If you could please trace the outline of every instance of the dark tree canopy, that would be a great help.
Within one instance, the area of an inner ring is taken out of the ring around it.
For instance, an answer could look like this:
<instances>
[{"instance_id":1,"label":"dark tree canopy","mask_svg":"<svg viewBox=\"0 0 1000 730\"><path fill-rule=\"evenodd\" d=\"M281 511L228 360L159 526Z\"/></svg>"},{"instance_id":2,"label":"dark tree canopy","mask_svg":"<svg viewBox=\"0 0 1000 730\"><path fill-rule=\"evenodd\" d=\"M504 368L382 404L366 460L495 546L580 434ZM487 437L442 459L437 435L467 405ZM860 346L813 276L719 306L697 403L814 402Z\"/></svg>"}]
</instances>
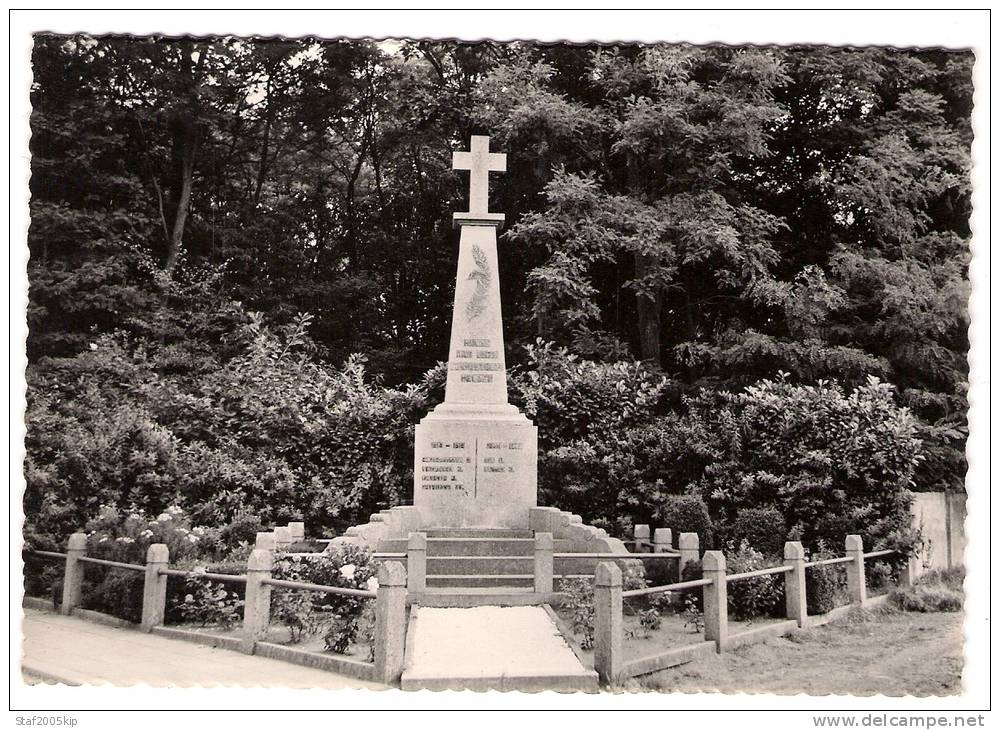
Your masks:
<instances>
[{"instance_id":1,"label":"dark tree canopy","mask_svg":"<svg viewBox=\"0 0 1000 730\"><path fill-rule=\"evenodd\" d=\"M419 407L441 383L425 375L447 352L456 243L449 215L463 206L462 177L451 171L451 155L474 133L488 133L510 162L491 204L510 222L500 250L508 362L531 368L527 347L540 338L586 360L609 364L635 361L670 383L653 410L661 415L682 409L681 395L735 392L764 378L858 387L877 375L914 414L922 455L913 485L919 489L961 489L964 478L972 53L884 49L530 45L524 44L36 35L33 59L29 330L29 502L46 500L43 474L54 459L37 429L67 405L60 394L110 387L109 362L93 362L114 343L121 391L154 427L167 429L193 469L196 445L241 450L240 463L261 449L277 459L285 445L279 428L258 445L235 424L241 416L269 420L245 403L228 407L216 398L228 388L258 389L242 369L290 332L288 352L301 352L330 379L362 371L410 400L393 418ZM254 478L299 493L296 514L332 481L352 485L325 508L341 515L400 497L401 477L347 471L334 478L316 453L311 471L285 474L277 461ZM395 445L370 445L364 464L407 463L405 432ZM306 411L330 407L328 394L282 394ZM173 400L153 400L150 378L168 381Z\"/></svg>"}]
</instances>

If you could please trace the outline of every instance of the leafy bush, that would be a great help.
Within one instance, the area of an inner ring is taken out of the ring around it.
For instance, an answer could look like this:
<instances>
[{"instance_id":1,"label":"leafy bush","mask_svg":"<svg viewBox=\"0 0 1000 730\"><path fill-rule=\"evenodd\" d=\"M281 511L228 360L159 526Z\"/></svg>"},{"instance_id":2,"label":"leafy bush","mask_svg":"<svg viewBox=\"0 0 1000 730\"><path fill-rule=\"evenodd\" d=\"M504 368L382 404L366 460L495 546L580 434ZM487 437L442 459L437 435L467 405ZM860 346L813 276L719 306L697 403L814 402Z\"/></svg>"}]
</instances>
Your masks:
<instances>
[{"instance_id":1,"label":"leafy bush","mask_svg":"<svg viewBox=\"0 0 1000 730\"><path fill-rule=\"evenodd\" d=\"M787 528L784 517L775 506L741 509L728 528L729 540L733 545L745 541L753 548L768 557L782 556L787 534Z\"/></svg>"},{"instance_id":2,"label":"leafy bush","mask_svg":"<svg viewBox=\"0 0 1000 730\"><path fill-rule=\"evenodd\" d=\"M237 592L228 589L227 584L209 581L197 576L207 570L197 567L184 581L184 599L174 600L174 605L183 620L198 623L202 626L212 625L227 629L242 621L244 601Z\"/></svg>"},{"instance_id":3,"label":"leafy bush","mask_svg":"<svg viewBox=\"0 0 1000 730\"><path fill-rule=\"evenodd\" d=\"M373 600L326 593L292 590L275 590L272 595L272 620L288 627L292 643L297 643L310 636L321 634L328 649L337 653L346 653L359 634L369 634L364 625L371 620L367 610ZM346 545L317 557L279 556L273 572L278 579L349 588L373 590L377 589L377 563L371 559L371 551L352 545Z\"/></svg>"},{"instance_id":4,"label":"leafy bush","mask_svg":"<svg viewBox=\"0 0 1000 730\"><path fill-rule=\"evenodd\" d=\"M806 585L807 611L811 614L824 614L846 602L846 574L842 564L818 566L806 569ZM821 541L819 549L813 552L809 558L810 562L839 556L827 550L825 546Z\"/></svg>"},{"instance_id":5,"label":"leafy bush","mask_svg":"<svg viewBox=\"0 0 1000 730\"><path fill-rule=\"evenodd\" d=\"M695 633L703 633L704 629L704 617L702 605L699 602L697 597L690 592L686 592L684 596L683 603L684 608L682 615L684 619L684 628L690 627Z\"/></svg>"},{"instance_id":6,"label":"leafy bush","mask_svg":"<svg viewBox=\"0 0 1000 730\"><path fill-rule=\"evenodd\" d=\"M182 564L206 555L215 556L220 549L217 531L205 527L193 526L187 514L179 506L170 507L153 519L142 509L133 509L121 512L114 506L104 505L96 517L87 524L87 552L90 556L138 565L145 565L147 548L153 543L167 544L171 564ZM144 577L142 573L91 564L86 566L83 596L83 605L134 622L141 621Z\"/></svg>"},{"instance_id":7,"label":"leafy bush","mask_svg":"<svg viewBox=\"0 0 1000 730\"><path fill-rule=\"evenodd\" d=\"M591 580L584 578L574 578L563 581L562 590L565 596L561 606L561 611L567 613L574 633L580 637L580 647L586 651L594 647L594 622L595 618L594 599L594 587Z\"/></svg>"},{"instance_id":8,"label":"leafy bush","mask_svg":"<svg viewBox=\"0 0 1000 730\"><path fill-rule=\"evenodd\" d=\"M653 586L663 585L677 581L677 571L678 561L675 559L653 559L643 561L644 571L644 578L647 584Z\"/></svg>"},{"instance_id":9,"label":"leafy bush","mask_svg":"<svg viewBox=\"0 0 1000 730\"><path fill-rule=\"evenodd\" d=\"M634 473L635 445L629 443L628 430L648 423L654 414L668 381L642 363L626 361L607 363L581 359L567 350L539 340L525 348L526 365L512 371L509 380L511 401L523 409L539 428L539 501L581 514L586 522L606 527L613 534L623 534L634 520L647 520L652 513L648 491Z\"/></svg>"},{"instance_id":10,"label":"leafy bush","mask_svg":"<svg viewBox=\"0 0 1000 730\"><path fill-rule=\"evenodd\" d=\"M64 562L45 559L25 553L23 557L24 561L23 572L25 596L45 598L52 601L53 606L57 605L61 600L64 570Z\"/></svg>"},{"instance_id":11,"label":"leafy bush","mask_svg":"<svg viewBox=\"0 0 1000 730\"><path fill-rule=\"evenodd\" d=\"M906 611L928 612L961 611L963 607L964 599L962 595L942 585L933 585L919 584L906 589L896 589L890 595L893 604Z\"/></svg>"},{"instance_id":12,"label":"leafy bush","mask_svg":"<svg viewBox=\"0 0 1000 730\"><path fill-rule=\"evenodd\" d=\"M727 583L727 600L729 613L734 619L742 621L769 616L780 616L784 608L783 576L779 574L756 577ZM773 566L776 562L766 559L764 555L751 547L748 541L743 540L735 550L731 544L726 551L726 568L728 574L746 573Z\"/></svg>"},{"instance_id":13,"label":"leafy bush","mask_svg":"<svg viewBox=\"0 0 1000 730\"><path fill-rule=\"evenodd\" d=\"M890 562L879 560L870 560L866 562L865 572L866 586L868 591L873 594L877 594L883 592L893 586L898 572Z\"/></svg>"},{"instance_id":14,"label":"leafy bush","mask_svg":"<svg viewBox=\"0 0 1000 730\"><path fill-rule=\"evenodd\" d=\"M656 515L657 520L662 524L671 528L676 535L686 532L698 533L701 550L711 549L713 537L712 523L706 503L701 497L693 495L676 495L668 498Z\"/></svg>"},{"instance_id":15,"label":"leafy bush","mask_svg":"<svg viewBox=\"0 0 1000 730\"><path fill-rule=\"evenodd\" d=\"M652 608L641 611L639 614L639 624L647 633L657 630L661 625L662 621L659 612Z\"/></svg>"},{"instance_id":16,"label":"leafy bush","mask_svg":"<svg viewBox=\"0 0 1000 730\"><path fill-rule=\"evenodd\" d=\"M100 504L158 514L171 505L180 505L199 524L227 525L222 541L251 541L258 525L303 518L313 529L339 529L363 521L373 511L400 503L412 486L412 428L426 408L425 394L434 379L399 389L384 388L366 376L364 357L351 357L340 370L318 363L306 331L310 321L306 316L272 329L255 315L236 312L235 332L215 336L227 340L227 349L213 341L214 352L196 338L165 345L158 339L117 333L95 338L92 348L72 358L46 359L29 372L26 447L25 536L34 547L53 549L100 512Z\"/></svg>"},{"instance_id":17,"label":"leafy bush","mask_svg":"<svg viewBox=\"0 0 1000 730\"><path fill-rule=\"evenodd\" d=\"M940 571L932 571L923 575L911 587L894 589L889 596L890 602L903 610L922 612L942 612L961 611L964 604L964 569L959 567Z\"/></svg>"},{"instance_id":18,"label":"leafy bush","mask_svg":"<svg viewBox=\"0 0 1000 730\"><path fill-rule=\"evenodd\" d=\"M785 525L794 529L806 545L841 544L848 533L860 534L866 545L884 544L890 539L914 545L918 537L911 528L909 488L921 457L914 419L907 409L896 406L893 387L874 378L847 393L838 385L821 381L815 386L793 385L786 377L762 381L736 394L706 392L688 401L688 418L699 422L714 441L700 446L712 455L697 485L726 532L740 511L749 508L774 507L783 515Z\"/></svg>"},{"instance_id":19,"label":"leafy bush","mask_svg":"<svg viewBox=\"0 0 1000 730\"><path fill-rule=\"evenodd\" d=\"M681 571L680 581L685 582L702 579L703 575L701 560L695 560L687 563ZM686 608L689 604L695 607L699 612L703 610L703 591L699 588L688 589L683 592L684 597L683 601Z\"/></svg>"}]
</instances>

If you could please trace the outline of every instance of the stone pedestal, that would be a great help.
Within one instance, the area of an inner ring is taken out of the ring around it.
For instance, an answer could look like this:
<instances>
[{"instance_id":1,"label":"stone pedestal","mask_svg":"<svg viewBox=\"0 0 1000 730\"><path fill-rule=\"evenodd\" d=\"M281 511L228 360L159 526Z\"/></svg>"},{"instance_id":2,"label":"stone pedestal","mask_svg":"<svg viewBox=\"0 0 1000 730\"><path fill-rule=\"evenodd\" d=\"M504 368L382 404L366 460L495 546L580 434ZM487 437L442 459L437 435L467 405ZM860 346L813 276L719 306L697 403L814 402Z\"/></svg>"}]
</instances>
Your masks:
<instances>
[{"instance_id":1,"label":"stone pedestal","mask_svg":"<svg viewBox=\"0 0 1000 730\"><path fill-rule=\"evenodd\" d=\"M487 212L487 173L506 169L504 155L489 153L488 137L473 137L470 153L455 153L455 168L471 170L470 211L455 214L455 224L461 228L445 400L423 419L415 430L414 503L426 528L528 528L528 509L537 505L537 428L508 401L497 250L496 231L504 216Z\"/></svg>"},{"instance_id":2,"label":"stone pedestal","mask_svg":"<svg viewBox=\"0 0 1000 730\"><path fill-rule=\"evenodd\" d=\"M469 527L528 528L528 508L537 505L537 428L513 407L507 412L463 412L443 404L421 421L415 430L415 469L414 504L420 511L424 524L429 527Z\"/></svg>"}]
</instances>

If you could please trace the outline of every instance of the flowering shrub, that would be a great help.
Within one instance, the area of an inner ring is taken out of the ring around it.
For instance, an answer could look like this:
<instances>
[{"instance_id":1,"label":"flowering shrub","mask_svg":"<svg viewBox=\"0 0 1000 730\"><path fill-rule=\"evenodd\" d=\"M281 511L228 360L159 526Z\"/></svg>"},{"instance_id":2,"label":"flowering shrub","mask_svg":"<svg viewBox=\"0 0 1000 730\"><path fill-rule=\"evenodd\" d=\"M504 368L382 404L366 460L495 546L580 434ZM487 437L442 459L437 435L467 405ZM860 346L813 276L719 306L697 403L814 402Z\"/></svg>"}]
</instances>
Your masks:
<instances>
[{"instance_id":1,"label":"flowering shrub","mask_svg":"<svg viewBox=\"0 0 1000 730\"><path fill-rule=\"evenodd\" d=\"M641 627L648 633L657 630L661 625L661 618L659 612L653 608L649 608L639 612L639 622Z\"/></svg>"},{"instance_id":2,"label":"flowering shrub","mask_svg":"<svg viewBox=\"0 0 1000 730\"><path fill-rule=\"evenodd\" d=\"M149 515L142 509L121 510L111 505L103 505L96 518L87 523L88 551L103 558L133 563L145 563L147 549L151 544L160 543L167 545L171 563L182 563L196 558L217 557L222 548L217 529L192 525L190 516L179 506L172 506L155 516Z\"/></svg>"},{"instance_id":3,"label":"flowering shrub","mask_svg":"<svg viewBox=\"0 0 1000 730\"><path fill-rule=\"evenodd\" d=\"M784 606L783 576L779 574L756 577L727 583L727 601L729 614L735 619L742 621L768 616L780 616ZM727 573L732 574L750 572L769 567L773 567L774 561L769 560L760 552L751 547L747 540L742 540L738 548L728 545L725 552Z\"/></svg>"},{"instance_id":4,"label":"flowering shrub","mask_svg":"<svg viewBox=\"0 0 1000 730\"><path fill-rule=\"evenodd\" d=\"M366 624L373 619L368 609L373 600L333 594L293 590L277 590L272 595L272 619L287 626L293 643L297 643L310 636L322 633L326 647L336 653L346 653L359 634L366 636L371 633ZM280 556L275 565L274 574L278 579L365 590L377 590L377 563L371 559L371 551L352 545L345 545L321 556L306 558L292 555Z\"/></svg>"},{"instance_id":5,"label":"flowering shrub","mask_svg":"<svg viewBox=\"0 0 1000 730\"><path fill-rule=\"evenodd\" d=\"M690 627L695 633L702 633L704 630L704 614L695 594L689 591L684 593L682 618L684 618L684 628Z\"/></svg>"},{"instance_id":6,"label":"flowering shrub","mask_svg":"<svg viewBox=\"0 0 1000 730\"><path fill-rule=\"evenodd\" d=\"M87 523L87 554L94 557L144 566L149 545L159 543L168 545L171 564L182 564L206 557L215 557L221 549L217 531L210 528L192 525L189 516L179 506L170 507L154 517L141 509L120 510L111 505L103 505L94 519ZM83 605L135 622L141 620L144 577L142 573L90 564L86 566ZM178 590L177 584L168 582L168 589Z\"/></svg>"},{"instance_id":7,"label":"flowering shrub","mask_svg":"<svg viewBox=\"0 0 1000 730\"><path fill-rule=\"evenodd\" d=\"M195 568L184 583L186 592L182 600L175 599L174 603L177 611L184 620L200 623L202 627L212 624L228 629L243 619L242 610L244 603L239 594L226 588L226 584L209 581L197 575L206 572L204 568Z\"/></svg>"}]
</instances>

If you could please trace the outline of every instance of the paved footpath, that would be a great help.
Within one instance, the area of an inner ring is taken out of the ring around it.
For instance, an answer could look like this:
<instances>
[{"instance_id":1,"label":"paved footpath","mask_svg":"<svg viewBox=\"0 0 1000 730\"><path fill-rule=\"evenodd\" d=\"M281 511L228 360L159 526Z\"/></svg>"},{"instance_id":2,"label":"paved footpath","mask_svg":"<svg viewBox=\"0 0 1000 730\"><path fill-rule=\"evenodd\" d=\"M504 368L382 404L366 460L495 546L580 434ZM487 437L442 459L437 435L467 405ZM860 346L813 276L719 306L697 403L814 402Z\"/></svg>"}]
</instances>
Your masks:
<instances>
[{"instance_id":1,"label":"paved footpath","mask_svg":"<svg viewBox=\"0 0 1000 730\"><path fill-rule=\"evenodd\" d=\"M27 682L58 681L68 684L95 684L171 686L249 686L334 689L353 688L382 689L382 685L350 678L322 670L304 667L280 661L143 633L136 630L103 626L82 619L24 608L22 669Z\"/></svg>"}]
</instances>

